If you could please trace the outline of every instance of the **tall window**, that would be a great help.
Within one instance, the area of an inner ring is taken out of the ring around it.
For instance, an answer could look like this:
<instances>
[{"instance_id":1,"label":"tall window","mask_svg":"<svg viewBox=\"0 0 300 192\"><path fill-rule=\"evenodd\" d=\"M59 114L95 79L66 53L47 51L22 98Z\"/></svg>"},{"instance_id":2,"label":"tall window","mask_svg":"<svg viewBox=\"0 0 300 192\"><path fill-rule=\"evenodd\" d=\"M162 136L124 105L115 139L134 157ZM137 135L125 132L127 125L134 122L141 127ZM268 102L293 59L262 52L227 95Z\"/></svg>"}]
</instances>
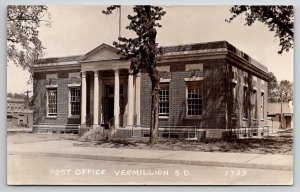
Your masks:
<instances>
[{"instance_id":1,"label":"tall window","mask_svg":"<svg viewBox=\"0 0 300 192\"><path fill-rule=\"evenodd\" d=\"M159 116L165 116L165 117L169 116L169 84L162 84L160 85L159 102Z\"/></svg>"},{"instance_id":2,"label":"tall window","mask_svg":"<svg viewBox=\"0 0 300 192\"><path fill-rule=\"evenodd\" d=\"M202 81L188 81L187 84L187 115L190 116L198 115L202 115L202 101L203 95L202 93L203 85Z\"/></svg>"},{"instance_id":3,"label":"tall window","mask_svg":"<svg viewBox=\"0 0 300 192\"><path fill-rule=\"evenodd\" d=\"M232 82L231 85L232 100L231 103L232 107L231 105L232 111L232 116L234 119L237 115L236 111L237 107L237 87L236 83Z\"/></svg>"},{"instance_id":4,"label":"tall window","mask_svg":"<svg viewBox=\"0 0 300 192\"><path fill-rule=\"evenodd\" d=\"M253 118L256 119L257 119L257 91L255 90L253 90L252 99L252 108Z\"/></svg>"},{"instance_id":5,"label":"tall window","mask_svg":"<svg viewBox=\"0 0 300 192\"><path fill-rule=\"evenodd\" d=\"M56 88L54 89L49 89L47 90L48 94L47 93L48 97L48 116L57 116L57 90Z\"/></svg>"},{"instance_id":6,"label":"tall window","mask_svg":"<svg viewBox=\"0 0 300 192\"><path fill-rule=\"evenodd\" d=\"M248 87L244 86L243 89L243 118L248 118L248 110L247 101Z\"/></svg>"},{"instance_id":7,"label":"tall window","mask_svg":"<svg viewBox=\"0 0 300 192\"><path fill-rule=\"evenodd\" d=\"M261 119L264 119L264 114L265 116L264 111L264 92L261 92Z\"/></svg>"},{"instance_id":8,"label":"tall window","mask_svg":"<svg viewBox=\"0 0 300 192\"><path fill-rule=\"evenodd\" d=\"M73 87L75 88L70 88L70 114L71 116L80 115L80 88L78 87Z\"/></svg>"}]
</instances>

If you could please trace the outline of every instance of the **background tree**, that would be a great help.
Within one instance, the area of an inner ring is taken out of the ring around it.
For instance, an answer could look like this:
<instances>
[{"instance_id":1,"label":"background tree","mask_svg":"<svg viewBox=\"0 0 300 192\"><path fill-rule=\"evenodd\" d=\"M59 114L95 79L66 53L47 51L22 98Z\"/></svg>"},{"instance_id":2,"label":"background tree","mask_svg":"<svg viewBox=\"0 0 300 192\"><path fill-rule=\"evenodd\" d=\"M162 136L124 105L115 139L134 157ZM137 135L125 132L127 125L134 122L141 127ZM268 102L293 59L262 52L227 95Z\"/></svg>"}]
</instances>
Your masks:
<instances>
[{"instance_id":1,"label":"background tree","mask_svg":"<svg viewBox=\"0 0 300 192\"><path fill-rule=\"evenodd\" d=\"M270 72L269 74L269 78L270 82L268 84L268 102L278 102L278 93L277 95L278 89L278 82L276 77L273 72Z\"/></svg>"},{"instance_id":2,"label":"background tree","mask_svg":"<svg viewBox=\"0 0 300 192\"><path fill-rule=\"evenodd\" d=\"M280 82L278 86L278 101L283 102L288 102L292 100L293 94L293 83L287 80L284 80L280 81Z\"/></svg>"},{"instance_id":3,"label":"background tree","mask_svg":"<svg viewBox=\"0 0 300 192\"><path fill-rule=\"evenodd\" d=\"M282 122L283 116L283 102L287 102L291 100L292 100L292 94L293 96L292 89L293 85L292 84L290 81L286 80L282 80L282 82L281 80L278 86L278 94L281 105L281 112L280 125L281 129L283 127L282 124L283 120Z\"/></svg>"},{"instance_id":4,"label":"background tree","mask_svg":"<svg viewBox=\"0 0 300 192\"><path fill-rule=\"evenodd\" d=\"M160 89L159 84L160 77L159 72L156 68L156 63L158 59L158 56L162 54L162 49L158 47L158 43L156 43L157 27L162 27L158 22L166 13L163 8L158 6L143 5L133 6L133 13L135 14L127 16L130 21L129 25L125 28L135 32L136 38L131 38L119 37L119 42L114 41L113 45L119 49L123 59L130 60L131 62L131 68L132 70L130 75L135 75L141 71L144 71L148 73L152 84L151 96L152 98L151 110L150 133L150 144L155 144L158 140L158 122L159 118L158 114L159 106L159 93ZM111 14L111 11L121 6L111 6L102 12L105 14Z\"/></svg>"},{"instance_id":5,"label":"background tree","mask_svg":"<svg viewBox=\"0 0 300 192\"><path fill-rule=\"evenodd\" d=\"M280 41L279 46L282 48L278 52L280 55L284 51L288 52L290 48L293 48L294 26L294 11L293 6L285 6L281 5L271 6L255 6L238 5L231 7L230 12L233 13L232 17L225 21L230 22L238 16L244 14L245 16L246 25L250 26L256 21L262 22L264 24L268 27L270 31L275 32L275 37L278 37Z\"/></svg>"},{"instance_id":6,"label":"background tree","mask_svg":"<svg viewBox=\"0 0 300 192\"><path fill-rule=\"evenodd\" d=\"M39 32L38 29L41 25L50 26L50 15L47 6L20 5L9 5L7 8L7 60L12 62L16 65L24 70L28 70L32 72L31 68L35 60L42 56L44 48L38 36Z\"/></svg>"}]
</instances>

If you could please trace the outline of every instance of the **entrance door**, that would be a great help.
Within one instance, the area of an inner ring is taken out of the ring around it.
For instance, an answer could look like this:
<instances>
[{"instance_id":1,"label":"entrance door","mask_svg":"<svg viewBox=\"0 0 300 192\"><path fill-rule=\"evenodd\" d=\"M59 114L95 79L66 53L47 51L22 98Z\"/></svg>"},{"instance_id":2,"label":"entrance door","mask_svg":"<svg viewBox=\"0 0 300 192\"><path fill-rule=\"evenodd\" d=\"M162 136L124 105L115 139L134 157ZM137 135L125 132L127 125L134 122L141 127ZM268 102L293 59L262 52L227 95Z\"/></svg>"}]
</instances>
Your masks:
<instances>
[{"instance_id":1,"label":"entrance door","mask_svg":"<svg viewBox=\"0 0 300 192\"><path fill-rule=\"evenodd\" d=\"M286 128L291 128L291 116L287 116L285 117L286 119Z\"/></svg>"},{"instance_id":2,"label":"entrance door","mask_svg":"<svg viewBox=\"0 0 300 192\"><path fill-rule=\"evenodd\" d=\"M114 98L112 97L108 97L107 110L108 121L110 121L113 117L114 119Z\"/></svg>"}]
</instances>

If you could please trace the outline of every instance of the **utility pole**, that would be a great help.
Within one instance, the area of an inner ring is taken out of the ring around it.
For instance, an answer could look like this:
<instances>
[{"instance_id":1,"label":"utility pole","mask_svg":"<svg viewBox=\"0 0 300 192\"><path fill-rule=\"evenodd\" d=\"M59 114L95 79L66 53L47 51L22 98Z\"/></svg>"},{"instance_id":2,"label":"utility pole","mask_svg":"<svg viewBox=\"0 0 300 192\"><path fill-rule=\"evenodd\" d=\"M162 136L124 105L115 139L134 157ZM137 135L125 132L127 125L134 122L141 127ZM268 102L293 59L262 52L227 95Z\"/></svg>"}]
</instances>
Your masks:
<instances>
[{"instance_id":1,"label":"utility pole","mask_svg":"<svg viewBox=\"0 0 300 192\"><path fill-rule=\"evenodd\" d=\"M27 94L26 108L27 112L27 119L26 126L28 129L29 125L29 116L28 112L29 104L29 93L32 92L28 90L24 92Z\"/></svg>"}]
</instances>

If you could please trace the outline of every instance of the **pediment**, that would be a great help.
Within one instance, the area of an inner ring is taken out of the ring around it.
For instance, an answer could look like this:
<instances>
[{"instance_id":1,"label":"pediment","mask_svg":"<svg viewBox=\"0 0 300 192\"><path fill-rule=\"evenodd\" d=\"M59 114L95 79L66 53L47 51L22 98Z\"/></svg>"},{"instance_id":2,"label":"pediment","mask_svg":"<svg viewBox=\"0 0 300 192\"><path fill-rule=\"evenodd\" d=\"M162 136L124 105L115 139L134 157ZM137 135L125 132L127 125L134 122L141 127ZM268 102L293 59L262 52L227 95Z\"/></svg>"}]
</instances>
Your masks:
<instances>
[{"instance_id":1,"label":"pediment","mask_svg":"<svg viewBox=\"0 0 300 192\"><path fill-rule=\"evenodd\" d=\"M118 59L120 58L120 55L116 54L118 53L118 50L115 48L109 45L105 44L101 44L101 45L94 49L82 56L79 60L80 62L93 61L109 60Z\"/></svg>"}]
</instances>

